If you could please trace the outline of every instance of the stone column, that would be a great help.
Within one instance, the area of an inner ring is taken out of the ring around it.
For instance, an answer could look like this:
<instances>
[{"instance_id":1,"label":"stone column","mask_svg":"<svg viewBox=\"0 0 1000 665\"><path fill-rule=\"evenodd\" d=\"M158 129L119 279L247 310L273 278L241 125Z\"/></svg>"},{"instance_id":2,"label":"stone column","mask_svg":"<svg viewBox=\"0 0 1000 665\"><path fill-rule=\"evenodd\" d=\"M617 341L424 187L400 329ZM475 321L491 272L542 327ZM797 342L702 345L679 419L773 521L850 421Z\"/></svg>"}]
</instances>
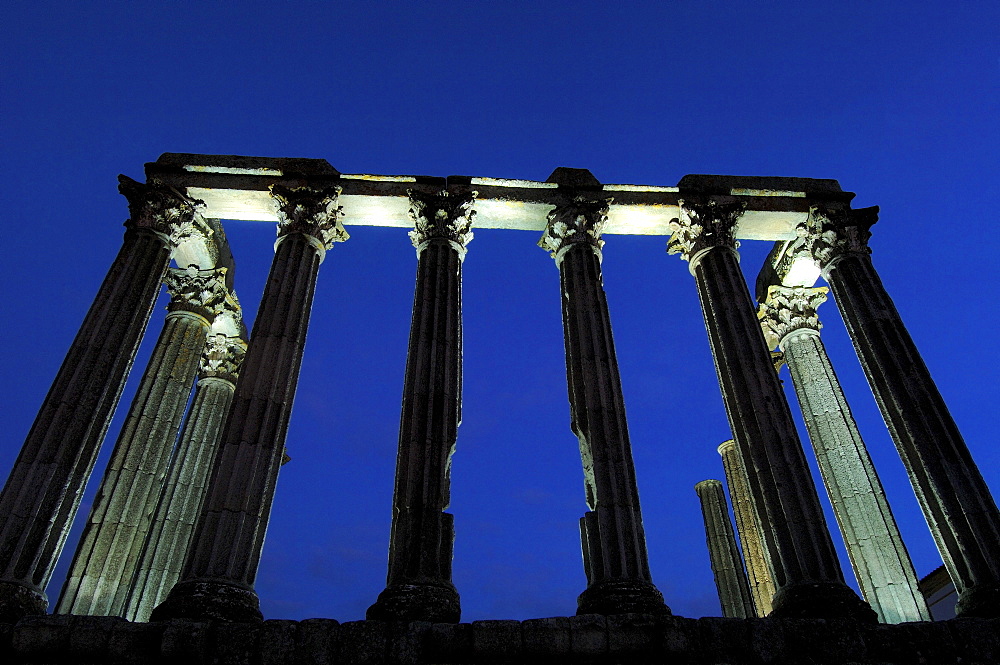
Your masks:
<instances>
[{"instance_id":1,"label":"stone column","mask_svg":"<svg viewBox=\"0 0 1000 665\"><path fill-rule=\"evenodd\" d=\"M827 618L846 617L875 621L875 613L846 585L790 411L764 341L747 286L739 269L735 228L745 205L731 196L680 200L681 216L670 224L673 234L668 244L669 253L679 253L690 263L690 272L694 275L730 425L743 459L777 589L771 613L778 616Z\"/></svg>"},{"instance_id":2,"label":"stone column","mask_svg":"<svg viewBox=\"0 0 1000 665\"><path fill-rule=\"evenodd\" d=\"M728 440L717 447L722 459L727 483L733 505L733 510L749 583L750 592L756 612L756 616L763 617L771 612L775 587L757 516L749 486L747 475L739 450L734 440Z\"/></svg>"},{"instance_id":3,"label":"stone column","mask_svg":"<svg viewBox=\"0 0 1000 665\"><path fill-rule=\"evenodd\" d=\"M204 496L210 470L216 454L223 424L231 403L239 368L246 350L246 342L239 338L218 334L210 336L201 361L197 384L193 400L165 480L162 493L136 568L136 572L125 607L124 617L133 621L148 621L151 612L166 596L179 577Z\"/></svg>"},{"instance_id":4,"label":"stone column","mask_svg":"<svg viewBox=\"0 0 1000 665\"><path fill-rule=\"evenodd\" d=\"M713 573L719 595L723 617L750 618L757 616L750 592L747 577L738 548L729 515L721 482L717 480L705 480L695 484L695 490L699 497L705 526L707 545L709 551Z\"/></svg>"},{"instance_id":5,"label":"stone column","mask_svg":"<svg viewBox=\"0 0 1000 665\"><path fill-rule=\"evenodd\" d=\"M44 591L64 543L157 296L171 255L181 239L196 229L197 203L171 188L155 184L142 184L121 175L119 189L129 202L130 216L124 241L44 401L0 497L0 620L13 621L27 614L44 613L48 603Z\"/></svg>"},{"instance_id":6,"label":"stone column","mask_svg":"<svg viewBox=\"0 0 1000 665\"><path fill-rule=\"evenodd\" d=\"M577 196L550 212L539 246L549 251L559 267L563 322L572 431L578 437L584 473L587 505L590 509L581 520L581 536L588 587L578 598L578 614L669 613L661 595L651 581L623 396L600 265L602 241L600 237L606 222L610 200Z\"/></svg>"},{"instance_id":7,"label":"stone column","mask_svg":"<svg viewBox=\"0 0 1000 665\"><path fill-rule=\"evenodd\" d=\"M260 621L259 601L253 587L284 448L320 263L334 243L348 238L339 220L340 211L336 204L340 188L288 188L275 184L270 191L279 220L275 255L208 484L208 488L181 576L166 598L151 614L152 621L174 618L233 621Z\"/></svg>"},{"instance_id":8,"label":"stone column","mask_svg":"<svg viewBox=\"0 0 1000 665\"><path fill-rule=\"evenodd\" d=\"M862 593L883 623L895 623L931 620L925 601L917 586L917 577L869 454L852 415L819 333L821 326L815 310L826 300L827 289L771 285L758 314L769 347L778 346L784 354L822 476Z\"/></svg>"},{"instance_id":9,"label":"stone column","mask_svg":"<svg viewBox=\"0 0 1000 665\"><path fill-rule=\"evenodd\" d=\"M807 250L814 258L831 288L883 416L906 469L940 553L959 594L957 613L961 616L1000 617L1000 514L989 490L939 392L872 263L868 243L871 225L877 221L878 207L855 210L814 207L798 231Z\"/></svg>"},{"instance_id":10,"label":"stone column","mask_svg":"<svg viewBox=\"0 0 1000 665\"><path fill-rule=\"evenodd\" d=\"M459 622L460 600L451 578L454 533L452 515L444 512L450 502L450 467L461 419L462 354L461 271L467 244L471 241L474 192L452 196L446 190L434 195L410 191L410 213L416 228L409 235L417 251L418 265L404 385L394 493L387 587L366 614L371 619L406 621Z\"/></svg>"},{"instance_id":11,"label":"stone column","mask_svg":"<svg viewBox=\"0 0 1000 665\"><path fill-rule=\"evenodd\" d=\"M121 615L135 569L160 492L205 344L211 321L225 296L224 270L199 270L193 266L185 270L169 269L166 282L171 297L168 314L113 451L82 535L57 607L59 614L96 615Z\"/></svg>"}]
</instances>

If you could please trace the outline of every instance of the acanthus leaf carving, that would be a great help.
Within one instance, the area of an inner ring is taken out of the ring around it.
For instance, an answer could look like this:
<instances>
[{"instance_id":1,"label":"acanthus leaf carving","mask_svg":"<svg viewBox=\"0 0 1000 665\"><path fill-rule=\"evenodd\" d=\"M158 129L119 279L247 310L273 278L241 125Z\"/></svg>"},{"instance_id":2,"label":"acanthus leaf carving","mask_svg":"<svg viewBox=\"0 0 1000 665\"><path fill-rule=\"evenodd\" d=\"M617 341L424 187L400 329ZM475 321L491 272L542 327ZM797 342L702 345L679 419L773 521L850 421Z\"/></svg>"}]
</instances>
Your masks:
<instances>
[{"instance_id":1,"label":"acanthus leaf carving","mask_svg":"<svg viewBox=\"0 0 1000 665\"><path fill-rule=\"evenodd\" d=\"M551 256L558 261L561 251L576 243L584 243L590 245L599 256L604 243L601 237L607 224L610 205L613 201L613 197L594 198L583 195L576 195L568 203L558 206L548 213L546 227L537 245L550 252Z\"/></svg>"},{"instance_id":2,"label":"acanthus leaf carving","mask_svg":"<svg viewBox=\"0 0 1000 665\"><path fill-rule=\"evenodd\" d=\"M247 344L243 339L219 333L209 336L200 364L200 378L213 377L227 380L235 384L237 380L240 367L246 354Z\"/></svg>"},{"instance_id":3,"label":"acanthus leaf carving","mask_svg":"<svg viewBox=\"0 0 1000 665\"><path fill-rule=\"evenodd\" d=\"M770 349L777 348L788 335L798 330L810 330L818 333L822 327L817 314L817 308L827 300L828 287L811 287L771 285L768 289L768 293L765 302L759 305L758 316L764 335Z\"/></svg>"},{"instance_id":4,"label":"acanthus leaf carving","mask_svg":"<svg viewBox=\"0 0 1000 665\"><path fill-rule=\"evenodd\" d=\"M149 229L164 237L174 248L189 235L196 233L206 233L211 236L211 230L198 214L199 210L205 206L203 201L190 198L173 188L154 180L147 183L142 183L123 175L119 175L119 192L127 198L130 216L126 223L128 228L144 228Z\"/></svg>"},{"instance_id":5,"label":"acanthus leaf carving","mask_svg":"<svg viewBox=\"0 0 1000 665\"><path fill-rule=\"evenodd\" d=\"M211 322L224 308L228 293L225 281L226 268L221 268L202 270L195 266L184 268L169 268L164 280L171 298L168 308L171 311L189 311L202 315Z\"/></svg>"},{"instance_id":6,"label":"acanthus leaf carving","mask_svg":"<svg viewBox=\"0 0 1000 665\"><path fill-rule=\"evenodd\" d=\"M689 262L705 250L715 247L739 248L739 244L735 237L738 222L746 207L745 202L727 197L695 198L689 197L678 201L681 215L669 222L668 227L672 234L666 247L669 254L680 254L683 259Z\"/></svg>"},{"instance_id":7,"label":"acanthus leaf carving","mask_svg":"<svg viewBox=\"0 0 1000 665\"><path fill-rule=\"evenodd\" d=\"M475 191L467 191L452 195L447 189L434 193L427 193L412 189L407 191L410 202L409 214L415 228L409 232L409 238L419 254L429 241L434 238L441 238L449 241L463 258L468 244L473 239L472 224L476 212L473 208L474 202L479 193Z\"/></svg>"},{"instance_id":8,"label":"acanthus leaf carving","mask_svg":"<svg viewBox=\"0 0 1000 665\"><path fill-rule=\"evenodd\" d=\"M796 225L796 233L802 240L802 249L810 254L820 268L825 269L840 257L850 254L869 255L871 251L868 242L872 234L869 228L877 222L879 207L875 206L854 210L844 207L829 207L821 205L812 205L805 221Z\"/></svg>"},{"instance_id":9,"label":"acanthus leaf carving","mask_svg":"<svg viewBox=\"0 0 1000 665\"><path fill-rule=\"evenodd\" d=\"M340 220L343 209L336 204L341 191L340 186L314 187L288 187L278 184L272 184L270 190L273 206L278 218L278 226L277 233L279 240L289 234L300 233L315 238L325 251L333 247L333 243L346 241L349 237Z\"/></svg>"}]
</instances>

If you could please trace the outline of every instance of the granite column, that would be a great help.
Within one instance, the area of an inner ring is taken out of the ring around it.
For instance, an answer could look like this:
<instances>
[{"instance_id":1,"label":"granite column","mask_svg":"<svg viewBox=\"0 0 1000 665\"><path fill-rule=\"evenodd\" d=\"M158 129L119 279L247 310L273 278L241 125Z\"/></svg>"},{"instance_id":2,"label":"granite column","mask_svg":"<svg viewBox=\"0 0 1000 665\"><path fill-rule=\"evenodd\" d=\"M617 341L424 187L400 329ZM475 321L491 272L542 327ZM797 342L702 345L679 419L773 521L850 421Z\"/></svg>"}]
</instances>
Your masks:
<instances>
[{"instance_id":1,"label":"granite column","mask_svg":"<svg viewBox=\"0 0 1000 665\"><path fill-rule=\"evenodd\" d=\"M669 253L680 253L689 263L690 272L694 275L731 430L742 455L776 586L772 612L773 616L825 618L847 617L875 621L875 613L846 585L790 411L764 341L747 286L739 269L735 230L745 204L732 197L709 197L680 200L680 217L671 223L672 236L668 244Z\"/></svg>"},{"instance_id":2,"label":"granite column","mask_svg":"<svg viewBox=\"0 0 1000 665\"><path fill-rule=\"evenodd\" d=\"M336 186L290 188L275 184L270 188L279 222L275 254L210 478L208 488L180 579L163 602L152 611L151 621L175 618L232 621L260 621L259 600L253 588L278 475L303 352L320 263L334 242L348 239L339 219L340 211L336 204L340 189Z\"/></svg>"},{"instance_id":3,"label":"granite column","mask_svg":"<svg viewBox=\"0 0 1000 665\"><path fill-rule=\"evenodd\" d=\"M149 318L171 256L178 243L196 228L197 203L175 190L155 183L143 184L121 175L119 189L129 202L130 216L124 241L42 405L0 497L0 620L14 621L27 614L45 613L48 603L44 591L59 556Z\"/></svg>"},{"instance_id":4,"label":"granite column","mask_svg":"<svg viewBox=\"0 0 1000 665\"><path fill-rule=\"evenodd\" d=\"M699 497L705 525L707 543L714 577L719 595L723 617L750 618L757 616L749 588L748 582L731 523L721 482L717 480L706 480L695 484L695 490Z\"/></svg>"},{"instance_id":5,"label":"granite column","mask_svg":"<svg viewBox=\"0 0 1000 665\"><path fill-rule=\"evenodd\" d=\"M877 221L878 207L855 210L813 206L806 221L797 228L805 250L812 255L830 286L887 426L909 475L912 486L959 597L956 610L959 616L1000 617L1000 512L956 424L873 265L868 244L871 226Z\"/></svg>"},{"instance_id":6,"label":"granite column","mask_svg":"<svg viewBox=\"0 0 1000 665\"><path fill-rule=\"evenodd\" d=\"M538 245L550 252L559 269L572 432L578 437L585 479L586 500L590 509L581 520L581 536L588 587L578 598L578 614L669 613L661 594L651 580L623 396L601 268L601 234L607 221L610 199L569 195L566 202L548 214L548 224Z\"/></svg>"},{"instance_id":7,"label":"granite column","mask_svg":"<svg viewBox=\"0 0 1000 665\"><path fill-rule=\"evenodd\" d=\"M459 622L460 600L451 578L454 534L452 514L444 512L450 502L450 468L461 417L462 357L462 326L461 303L462 265L471 233L475 192L427 194L412 190L410 214L416 227L409 235L417 251L418 264L405 376L395 481L387 586L366 615L372 619L406 621Z\"/></svg>"}]
</instances>

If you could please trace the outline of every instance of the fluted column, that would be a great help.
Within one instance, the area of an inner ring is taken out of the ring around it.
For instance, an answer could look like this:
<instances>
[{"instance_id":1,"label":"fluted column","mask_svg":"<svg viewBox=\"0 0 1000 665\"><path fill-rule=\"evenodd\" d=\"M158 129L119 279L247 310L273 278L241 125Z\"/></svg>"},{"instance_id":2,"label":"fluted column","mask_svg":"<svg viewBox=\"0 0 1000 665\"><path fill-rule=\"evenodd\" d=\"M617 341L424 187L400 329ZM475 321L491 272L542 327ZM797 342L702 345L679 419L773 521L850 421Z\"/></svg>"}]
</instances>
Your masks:
<instances>
[{"instance_id":1,"label":"fluted column","mask_svg":"<svg viewBox=\"0 0 1000 665\"><path fill-rule=\"evenodd\" d=\"M872 264L868 242L871 227L877 220L878 207L855 210L814 207L798 231L831 288L880 409L903 462L940 553L959 594L956 612L961 616L1000 617L1000 514L989 490L916 347Z\"/></svg>"},{"instance_id":2,"label":"fluted column","mask_svg":"<svg viewBox=\"0 0 1000 665\"><path fill-rule=\"evenodd\" d=\"M670 613L651 579L620 378L601 269L601 234L606 223L610 199L596 199L577 195L549 213L547 226L538 245L551 253L559 269L566 360L572 431L578 438L583 467L588 511L581 520L581 536L588 587L578 598L578 614L617 614L631 612Z\"/></svg>"},{"instance_id":3,"label":"fluted column","mask_svg":"<svg viewBox=\"0 0 1000 665\"><path fill-rule=\"evenodd\" d=\"M237 337L228 337L222 333L210 336L201 360L195 394L177 445L150 528L136 567L136 572L125 607L124 617L133 621L147 621L153 608L162 601L179 577L203 499L210 470L216 454L223 424L231 403L240 365L246 350L246 342Z\"/></svg>"},{"instance_id":4,"label":"fluted column","mask_svg":"<svg viewBox=\"0 0 1000 665\"><path fill-rule=\"evenodd\" d=\"M203 620L260 621L259 601L253 587L283 453L320 263L334 242L346 240L336 203L340 187L290 189L276 184L270 189L279 221L275 255L211 473L208 488L181 576L163 603L153 610L151 619L187 618Z\"/></svg>"},{"instance_id":5,"label":"fluted column","mask_svg":"<svg viewBox=\"0 0 1000 665\"><path fill-rule=\"evenodd\" d=\"M753 503L746 471L735 440L728 440L717 448L722 459L726 480L729 490L751 595L756 612L756 616L763 617L771 612L775 588L767 553L764 547L761 529Z\"/></svg>"},{"instance_id":6,"label":"fluted column","mask_svg":"<svg viewBox=\"0 0 1000 665\"><path fill-rule=\"evenodd\" d=\"M789 408L764 341L747 286L739 269L735 228L745 205L730 196L680 200L681 216L671 223L670 253L678 253L690 263L690 271L694 275L730 425L743 459L777 589L773 602L773 615L796 617L849 617L875 621L875 613L846 585Z\"/></svg>"},{"instance_id":7,"label":"fluted column","mask_svg":"<svg viewBox=\"0 0 1000 665\"><path fill-rule=\"evenodd\" d=\"M782 350L827 491L863 596L882 621L888 623L931 620L926 603L917 586L917 577L871 459L846 400L819 334L821 326L815 310L826 300L827 289L772 285L758 313L768 345Z\"/></svg>"},{"instance_id":8,"label":"fluted column","mask_svg":"<svg viewBox=\"0 0 1000 665\"><path fill-rule=\"evenodd\" d=\"M57 606L57 613L85 615L121 615L135 568L158 498L195 377L210 325L225 295L224 270L199 270L193 266L185 270L169 269L166 282L171 298L164 324L117 441L100 485Z\"/></svg>"},{"instance_id":9,"label":"fluted column","mask_svg":"<svg viewBox=\"0 0 1000 665\"><path fill-rule=\"evenodd\" d=\"M717 480L704 480L694 486L699 497L705 526L707 546L709 551L712 569L720 600L723 617L751 618L757 616L751 596L746 573L739 552L729 515L721 482Z\"/></svg>"},{"instance_id":10,"label":"fluted column","mask_svg":"<svg viewBox=\"0 0 1000 665\"><path fill-rule=\"evenodd\" d=\"M471 241L474 192L451 196L446 190L434 195L410 191L410 213L416 227L409 235L417 251L418 265L404 385L394 493L387 586L366 615L371 619L411 621L459 622L460 601L451 576L454 534L452 514L443 512L450 504L450 467L461 416L462 355L461 270L467 244Z\"/></svg>"},{"instance_id":11,"label":"fluted column","mask_svg":"<svg viewBox=\"0 0 1000 665\"><path fill-rule=\"evenodd\" d=\"M196 225L196 203L169 187L139 183L121 175L119 189L129 202L130 216L124 241L40 409L0 497L0 620L14 621L24 615L45 612L48 604L44 591L63 546L152 309L173 249Z\"/></svg>"}]
</instances>

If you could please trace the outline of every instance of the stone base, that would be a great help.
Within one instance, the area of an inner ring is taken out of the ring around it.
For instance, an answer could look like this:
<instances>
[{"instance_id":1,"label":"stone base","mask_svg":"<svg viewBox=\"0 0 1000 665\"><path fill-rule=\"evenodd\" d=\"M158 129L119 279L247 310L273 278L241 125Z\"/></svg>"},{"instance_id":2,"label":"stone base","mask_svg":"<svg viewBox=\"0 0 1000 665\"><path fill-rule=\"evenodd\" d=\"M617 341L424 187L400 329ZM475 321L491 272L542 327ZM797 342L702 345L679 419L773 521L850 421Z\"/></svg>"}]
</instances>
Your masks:
<instances>
[{"instance_id":1,"label":"stone base","mask_svg":"<svg viewBox=\"0 0 1000 665\"><path fill-rule=\"evenodd\" d=\"M577 615L597 614L601 615L634 614L670 615L672 611L665 605L662 595L651 582L633 580L631 581L606 581L592 585L579 595Z\"/></svg>"},{"instance_id":2,"label":"stone base","mask_svg":"<svg viewBox=\"0 0 1000 665\"><path fill-rule=\"evenodd\" d=\"M7 581L0 581L0 622L7 623L15 623L22 618L29 615L43 615L47 613L48 601L45 594L20 584Z\"/></svg>"},{"instance_id":3,"label":"stone base","mask_svg":"<svg viewBox=\"0 0 1000 665\"><path fill-rule=\"evenodd\" d=\"M956 615L960 617L1000 618L1000 585L994 584L992 585L978 585L965 589L959 596L956 606Z\"/></svg>"},{"instance_id":4,"label":"stone base","mask_svg":"<svg viewBox=\"0 0 1000 665\"><path fill-rule=\"evenodd\" d=\"M401 584L388 586L379 596L376 603L368 609L366 615L368 620L397 621L424 621L436 623L458 623L460 619L460 597L454 586L448 583L436 584Z\"/></svg>"},{"instance_id":5,"label":"stone base","mask_svg":"<svg viewBox=\"0 0 1000 665\"><path fill-rule=\"evenodd\" d=\"M181 582L174 586L164 601L151 612L150 622L174 619L186 619L202 621L251 622L259 622L263 620L257 595L251 590L221 581L191 580Z\"/></svg>"},{"instance_id":6,"label":"stone base","mask_svg":"<svg viewBox=\"0 0 1000 665\"><path fill-rule=\"evenodd\" d=\"M772 611L768 616L787 618L830 619L850 619L870 623L878 623L878 617L874 610L845 584L831 583L805 583L786 586L779 589L773 597Z\"/></svg>"}]
</instances>

